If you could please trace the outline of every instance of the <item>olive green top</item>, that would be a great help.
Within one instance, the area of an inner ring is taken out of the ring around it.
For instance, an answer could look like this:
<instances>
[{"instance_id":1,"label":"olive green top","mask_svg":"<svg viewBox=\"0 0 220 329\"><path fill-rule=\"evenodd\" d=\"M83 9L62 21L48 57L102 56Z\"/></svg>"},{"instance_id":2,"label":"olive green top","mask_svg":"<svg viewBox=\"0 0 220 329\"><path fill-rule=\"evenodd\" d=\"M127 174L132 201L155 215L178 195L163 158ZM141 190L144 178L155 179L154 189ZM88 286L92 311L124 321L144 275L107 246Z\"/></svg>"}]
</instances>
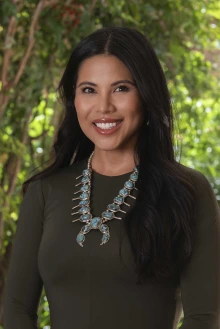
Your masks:
<instances>
[{"instance_id":1,"label":"olive green top","mask_svg":"<svg viewBox=\"0 0 220 329\"><path fill-rule=\"evenodd\" d=\"M120 226L125 213L116 213L122 220L114 219L106 223L110 229L110 241L100 246L102 234L99 230L93 230L85 235L84 248L78 245L76 237L84 223L71 221L80 215L70 215L78 201L71 200L80 194L74 194L83 185L75 186L81 179L75 180L87 166L87 158L77 164L73 164L48 177L30 184L20 207L17 229L14 240L7 278L4 299L4 329L38 329L38 318L37 313L43 285L44 286L49 304L52 329L176 329L183 310L184 316L183 329L220 329L220 219L219 208L212 188L206 177L198 171L181 165L182 169L187 171L197 191L197 221L195 243L192 259L185 272L179 277L173 276L153 283L149 280L140 285L136 285L136 276L132 269L132 259L128 239L124 237L122 247L122 263L120 260L119 251ZM106 176L93 172L92 179L91 208L93 216L99 216L113 200L131 174L129 173L118 176ZM125 200L133 206L135 200L129 197ZM132 209L123 204L122 210Z\"/></svg>"}]
</instances>

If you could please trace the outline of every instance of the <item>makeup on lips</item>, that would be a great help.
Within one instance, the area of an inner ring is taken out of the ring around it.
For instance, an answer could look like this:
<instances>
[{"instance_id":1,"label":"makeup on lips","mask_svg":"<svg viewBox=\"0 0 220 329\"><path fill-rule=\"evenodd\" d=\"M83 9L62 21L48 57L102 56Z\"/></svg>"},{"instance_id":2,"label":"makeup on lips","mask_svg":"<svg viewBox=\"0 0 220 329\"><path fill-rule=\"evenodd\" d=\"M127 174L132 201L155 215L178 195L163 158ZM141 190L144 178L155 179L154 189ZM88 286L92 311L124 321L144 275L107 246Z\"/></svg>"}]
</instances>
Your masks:
<instances>
[{"instance_id":1,"label":"makeup on lips","mask_svg":"<svg viewBox=\"0 0 220 329\"><path fill-rule=\"evenodd\" d=\"M93 121L93 124L96 131L100 134L104 135L108 135L112 134L118 130L122 124L123 120L121 119L109 119L105 118L107 119L98 119Z\"/></svg>"}]
</instances>

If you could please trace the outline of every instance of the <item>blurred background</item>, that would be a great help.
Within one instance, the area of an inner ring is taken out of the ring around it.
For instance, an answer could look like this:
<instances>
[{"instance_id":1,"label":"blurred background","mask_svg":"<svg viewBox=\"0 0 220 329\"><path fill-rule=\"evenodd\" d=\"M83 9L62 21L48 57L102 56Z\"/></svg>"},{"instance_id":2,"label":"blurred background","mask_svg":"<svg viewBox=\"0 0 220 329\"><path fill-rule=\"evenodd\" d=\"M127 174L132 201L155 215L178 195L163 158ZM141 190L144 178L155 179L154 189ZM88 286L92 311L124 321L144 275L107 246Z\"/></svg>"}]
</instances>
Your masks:
<instances>
[{"instance_id":1,"label":"blurred background","mask_svg":"<svg viewBox=\"0 0 220 329\"><path fill-rule=\"evenodd\" d=\"M61 0L0 0L0 159L0 328L3 328L2 297L10 256L13 237L15 233L19 207L22 199L21 185L29 176L44 168L53 154L52 146L63 115L63 110L56 97L56 89L71 52L77 43L93 31L104 26L115 25L135 28L144 33L150 40L162 64L172 97L175 121L175 145L176 159L185 165L201 171L209 180L220 204L220 69L220 2L211 0L153 0L149 1L139 0L95 0L91 1ZM39 309L39 328L50 329L48 302L43 291Z\"/></svg>"}]
</instances>

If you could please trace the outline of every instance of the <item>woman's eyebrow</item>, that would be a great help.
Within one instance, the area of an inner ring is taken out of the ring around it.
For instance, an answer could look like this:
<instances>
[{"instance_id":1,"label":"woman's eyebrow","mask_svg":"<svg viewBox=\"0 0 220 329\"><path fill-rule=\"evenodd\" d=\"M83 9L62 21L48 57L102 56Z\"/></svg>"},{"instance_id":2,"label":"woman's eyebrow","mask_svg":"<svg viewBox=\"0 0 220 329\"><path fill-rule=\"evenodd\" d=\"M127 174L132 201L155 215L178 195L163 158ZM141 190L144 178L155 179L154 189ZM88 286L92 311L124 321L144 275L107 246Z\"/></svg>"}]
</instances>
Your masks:
<instances>
[{"instance_id":1,"label":"woman's eyebrow","mask_svg":"<svg viewBox=\"0 0 220 329\"><path fill-rule=\"evenodd\" d=\"M131 84L131 85L135 86L135 83L130 80L119 80L115 82L110 85L113 86L123 83ZM97 86L98 85L94 83L89 81L84 81L80 83L77 87L78 88L83 85Z\"/></svg>"}]
</instances>

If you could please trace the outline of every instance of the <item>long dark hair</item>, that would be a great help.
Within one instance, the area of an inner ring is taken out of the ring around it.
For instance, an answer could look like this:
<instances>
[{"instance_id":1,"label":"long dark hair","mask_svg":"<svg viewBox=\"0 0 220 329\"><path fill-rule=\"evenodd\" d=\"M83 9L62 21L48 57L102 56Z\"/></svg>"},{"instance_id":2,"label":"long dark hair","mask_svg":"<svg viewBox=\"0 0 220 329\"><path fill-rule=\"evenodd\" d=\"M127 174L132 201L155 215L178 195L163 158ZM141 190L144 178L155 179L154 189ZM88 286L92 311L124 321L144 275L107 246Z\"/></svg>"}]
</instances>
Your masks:
<instances>
[{"instance_id":1,"label":"long dark hair","mask_svg":"<svg viewBox=\"0 0 220 329\"><path fill-rule=\"evenodd\" d=\"M136 83L143 105L145 119L143 125L140 129L135 151L134 158L139 160L139 178L137 185L139 192L135 206L126 216L123 225L129 239L135 262L135 269L138 276L137 284L143 282L145 277L157 278L172 275L183 270L190 260L193 247L193 226L195 195L195 191L181 165L175 160L173 136L173 115L170 97L165 77L159 61L151 45L144 35L136 30L125 27L105 27L94 32L81 41L76 47L71 55L58 87L58 94L65 107L65 116L57 134L57 138L53 146L55 158L52 164L42 171L27 180L23 184L23 195L31 181L44 178L73 163L77 163L89 156L94 149L94 144L85 136L79 125L74 104L74 89L77 79L78 69L84 59L100 54L113 55L120 59L130 71ZM149 119L149 125L145 124Z\"/></svg>"}]
</instances>

